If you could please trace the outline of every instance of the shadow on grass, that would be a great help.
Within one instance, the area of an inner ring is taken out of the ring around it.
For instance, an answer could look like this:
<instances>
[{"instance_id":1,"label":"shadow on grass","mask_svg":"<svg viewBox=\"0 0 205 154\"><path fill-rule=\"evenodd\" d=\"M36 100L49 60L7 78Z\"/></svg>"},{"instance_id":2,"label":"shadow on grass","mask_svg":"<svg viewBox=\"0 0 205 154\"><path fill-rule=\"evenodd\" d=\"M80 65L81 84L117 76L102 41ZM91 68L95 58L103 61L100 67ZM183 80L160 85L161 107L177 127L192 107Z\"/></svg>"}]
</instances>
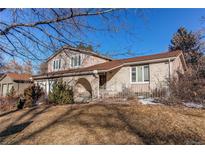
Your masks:
<instances>
[{"instance_id":1,"label":"shadow on grass","mask_svg":"<svg viewBox=\"0 0 205 154\"><path fill-rule=\"evenodd\" d=\"M29 122L25 122L20 124L14 125L10 127L9 127L5 130L0 133L0 137L4 137L18 133L25 129L26 127L30 125L33 121L27 121Z\"/></svg>"},{"instance_id":2,"label":"shadow on grass","mask_svg":"<svg viewBox=\"0 0 205 154\"><path fill-rule=\"evenodd\" d=\"M17 140L12 141L8 144L20 144L26 140L30 140L34 137L45 131L49 128L59 124L68 125L76 125L85 129L91 135L95 136L95 142L91 143L89 141L86 137L81 139L81 144L107 144L107 140L103 139L109 137L111 143L117 143L134 144L136 143L128 142L118 141L114 137L114 132L119 131L124 131L124 130L138 139L138 138L145 144L192 144L197 143L195 144L200 144L201 138L194 133L192 134L183 134L183 132L168 132L165 134L157 130L152 129L152 125L156 125L153 123L145 127L139 122L137 120L133 122L133 118L137 118L130 114L125 114L123 111L123 106L118 105L90 104L90 105L73 108L69 108L53 119L47 124L33 131L28 134L24 134L22 137ZM39 111L35 112L36 113L27 120L29 124L23 128L26 128L30 124L29 122L35 117L40 114L47 111L48 108L44 108ZM101 134L97 132L95 128L99 128L109 130L109 133L104 136L106 134ZM12 127L16 128L16 132L22 131L19 127L19 129L13 124ZM5 129L1 134L7 134ZM52 144L51 142L46 144ZM26 114L30 113L28 111ZM152 118L150 116L150 121ZM149 120L147 118L148 122L149 124ZM109 119L114 118L111 120Z\"/></svg>"},{"instance_id":3,"label":"shadow on grass","mask_svg":"<svg viewBox=\"0 0 205 154\"><path fill-rule=\"evenodd\" d=\"M0 143L4 143L2 142L8 137L13 134L17 134L19 133L29 125L33 122L32 120L44 112L48 110L51 106L46 106L44 107L35 107L31 108L26 111L22 110L24 112L18 116L17 116L15 120L7 126L4 130L0 132ZM26 116L32 113L33 112L32 116L27 120L23 123L19 124L16 124ZM8 115L9 114L5 114L4 116Z\"/></svg>"},{"instance_id":4,"label":"shadow on grass","mask_svg":"<svg viewBox=\"0 0 205 154\"><path fill-rule=\"evenodd\" d=\"M18 111L18 109L14 109L16 110L9 111L2 114L0 114L0 118L1 117L8 115L17 111Z\"/></svg>"}]
</instances>

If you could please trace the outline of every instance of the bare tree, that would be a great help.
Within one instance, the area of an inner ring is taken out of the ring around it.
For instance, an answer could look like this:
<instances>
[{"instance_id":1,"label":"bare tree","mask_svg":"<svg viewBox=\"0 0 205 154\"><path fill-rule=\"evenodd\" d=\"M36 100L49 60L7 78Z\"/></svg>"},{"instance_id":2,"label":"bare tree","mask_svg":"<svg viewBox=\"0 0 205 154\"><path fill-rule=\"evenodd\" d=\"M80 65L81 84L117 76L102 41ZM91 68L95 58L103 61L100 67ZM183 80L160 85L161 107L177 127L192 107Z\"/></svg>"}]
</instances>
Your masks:
<instances>
[{"instance_id":1,"label":"bare tree","mask_svg":"<svg viewBox=\"0 0 205 154\"><path fill-rule=\"evenodd\" d=\"M32 74L33 70L33 66L31 61L29 60L27 61L23 64L23 69L24 73L28 74Z\"/></svg>"},{"instance_id":2,"label":"bare tree","mask_svg":"<svg viewBox=\"0 0 205 154\"><path fill-rule=\"evenodd\" d=\"M0 71L4 72L8 72L19 73L23 73L23 67L14 59L6 63L2 66L2 70Z\"/></svg>"},{"instance_id":3,"label":"bare tree","mask_svg":"<svg viewBox=\"0 0 205 154\"><path fill-rule=\"evenodd\" d=\"M1 52L0 55L0 72L1 72L3 65L3 60L4 62Z\"/></svg>"},{"instance_id":4,"label":"bare tree","mask_svg":"<svg viewBox=\"0 0 205 154\"><path fill-rule=\"evenodd\" d=\"M8 72L17 73L21 73L32 74L33 69L32 62L29 60L26 61L22 64L21 64L16 60L14 59L10 61L6 63L5 62L1 68L1 72L7 73Z\"/></svg>"},{"instance_id":5,"label":"bare tree","mask_svg":"<svg viewBox=\"0 0 205 154\"><path fill-rule=\"evenodd\" d=\"M56 9L0 9L0 52L9 56L22 59L23 60L41 61L45 59L59 48L65 45L70 46L77 46L81 42L86 43L87 31L98 31L119 32L119 26L123 25L123 29L126 30L125 23L120 25L121 12L126 15L126 11L123 9L91 9L93 8L85 9L60 9L54 8ZM100 20L102 24L98 25L94 22L92 22L96 20ZM92 21L90 20L92 16Z\"/></svg>"},{"instance_id":6,"label":"bare tree","mask_svg":"<svg viewBox=\"0 0 205 154\"><path fill-rule=\"evenodd\" d=\"M42 62L40 65L39 72L37 73L42 74L47 73L48 69L48 66L46 62Z\"/></svg>"}]
</instances>

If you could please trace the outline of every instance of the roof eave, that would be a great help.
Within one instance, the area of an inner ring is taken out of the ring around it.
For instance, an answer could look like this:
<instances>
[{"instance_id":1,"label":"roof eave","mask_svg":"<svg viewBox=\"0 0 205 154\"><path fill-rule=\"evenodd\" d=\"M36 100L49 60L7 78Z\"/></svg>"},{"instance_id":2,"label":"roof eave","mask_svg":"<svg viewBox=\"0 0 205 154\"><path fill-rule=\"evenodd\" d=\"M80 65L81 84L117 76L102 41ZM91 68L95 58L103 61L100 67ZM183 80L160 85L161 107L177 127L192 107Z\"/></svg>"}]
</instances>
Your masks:
<instances>
[{"instance_id":1,"label":"roof eave","mask_svg":"<svg viewBox=\"0 0 205 154\"><path fill-rule=\"evenodd\" d=\"M82 75L95 74L94 71L87 71L85 72L81 72L73 73L69 73L55 74L49 74L51 75L48 74L44 75L32 76L32 79L35 80L42 79L57 78L62 77L75 76Z\"/></svg>"},{"instance_id":2,"label":"roof eave","mask_svg":"<svg viewBox=\"0 0 205 154\"><path fill-rule=\"evenodd\" d=\"M119 65L110 69L100 70L95 69L91 71L80 72L72 73L60 73L59 75L57 71L55 74L38 75L34 76L31 77L35 80L41 79L56 78L60 77L75 76L80 75L95 74L94 70L97 70L97 73L102 73L111 71L121 67L132 65L142 64L149 63L162 62L170 60L173 60L177 57L167 57L169 58L164 58L151 60L147 60L138 62L130 62L122 64Z\"/></svg>"},{"instance_id":3,"label":"roof eave","mask_svg":"<svg viewBox=\"0 0 205 154\"><path fill-rule=\"evenodd\" d=\"M5 75L1 76L0 81L6 77L7 75L8 74L3 74Z\"/></svg>"}]
</instances>

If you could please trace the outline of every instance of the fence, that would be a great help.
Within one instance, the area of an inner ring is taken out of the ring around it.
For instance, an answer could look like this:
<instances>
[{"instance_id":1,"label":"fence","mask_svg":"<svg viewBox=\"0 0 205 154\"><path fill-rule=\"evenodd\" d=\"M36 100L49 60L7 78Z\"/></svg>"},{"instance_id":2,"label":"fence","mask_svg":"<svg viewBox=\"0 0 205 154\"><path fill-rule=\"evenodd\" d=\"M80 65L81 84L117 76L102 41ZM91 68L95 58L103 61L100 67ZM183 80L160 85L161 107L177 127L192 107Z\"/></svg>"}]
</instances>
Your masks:
<instances>
[{"instance_id":1,"label":"fence","mask_svg":"<svg viewBox=\"0 0 205 154\"><path fill-rule=\"evenodd\" d=\"M166 97L169 93L169 89L167 87L163 87L154 89L153 90L149 88L149 90L147 87L143 88L144 87L139 87L135 86L137 87L123 88L121 92L116 92L118 91L112 90L100 89L100 97L101 99L108 98L121 99L138 98L159 98Z\"/></svg>"}]
</instances>

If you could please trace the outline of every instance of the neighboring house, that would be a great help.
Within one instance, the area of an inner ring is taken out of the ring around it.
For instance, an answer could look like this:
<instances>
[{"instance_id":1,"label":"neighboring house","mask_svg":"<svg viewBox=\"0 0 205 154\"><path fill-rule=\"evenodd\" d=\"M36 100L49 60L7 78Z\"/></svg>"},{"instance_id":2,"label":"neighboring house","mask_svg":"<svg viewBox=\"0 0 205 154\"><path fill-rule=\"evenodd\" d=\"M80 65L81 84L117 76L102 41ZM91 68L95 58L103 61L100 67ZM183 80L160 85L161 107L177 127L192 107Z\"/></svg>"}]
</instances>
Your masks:
<instances>
[{"instance_id":1,"label":"neighboring house","mask_svg":"<svg viewBox=\"0 0 205 154\"><path fill-rule=\"evenodd\" d=\"M0 78L5 74L1 73L0 73Z\"/></svg>"},{"instance_id":2,"label":"neighboring house","mask_svg":"<svg viewBox=\"0 0 205 154\"><path fill-rule=\"evenodd\" d=\"M1 75L0 82L0 96L6 96L9 91L10 93L10 91L13 86L15 90L17 95L22 94L25 88L26 88L32 83L31 79L31 75L27 74L8 73L7 73L2 76Z\"/></svg>"},{"instance_id":3,"label":"neighboring house","mask_svg":"<svg viewBox=\"0 0 205 154\"><path fill-rule=\"evenodd\" d=\"M106 95L114 95L121 92L126 89L128 89L136 93L146 92L150 92L155 89L158 88L166 87L166 80L171 77L176 76L177 78L177 71L184 73L187 67L185 62L184 57L181 51L166 52L152 55L136 57L132 58L125 59L113 60L104 56L88 51L78 49L74 48L69 48L64 47L53 55L47 61L48 68L48 72L43 74L33 76L34 82L39 84L43 87L47 94L52 90L52 85L54 81L60 79L68 83L74 87L74 89L77 89L74 94L80 96L87 91L92 98L98 98L106 93Z\"/></svg>"}]
</instances>

